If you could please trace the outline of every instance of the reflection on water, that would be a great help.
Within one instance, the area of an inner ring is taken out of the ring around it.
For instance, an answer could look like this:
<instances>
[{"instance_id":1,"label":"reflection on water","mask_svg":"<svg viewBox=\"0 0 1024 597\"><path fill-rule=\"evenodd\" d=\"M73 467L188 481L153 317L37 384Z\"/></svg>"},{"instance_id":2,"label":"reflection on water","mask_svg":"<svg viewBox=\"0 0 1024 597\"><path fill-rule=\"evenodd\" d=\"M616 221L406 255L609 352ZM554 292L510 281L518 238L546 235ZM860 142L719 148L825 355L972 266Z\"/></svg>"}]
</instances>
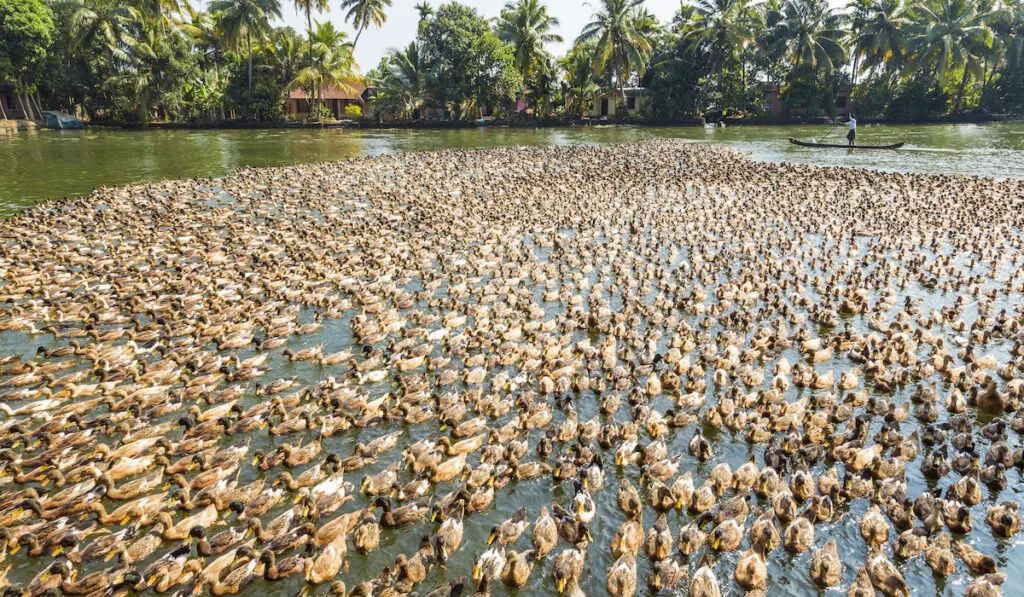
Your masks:
<instances>
[{"instance_id":1,"label":"reflection on water","mask_svg":"<svg viewBox=\"0 0 1024 597\"><path fill-rule=\"evenodd\" d=\"M144 180L223 176L239 168L284 165L336 160L366 155L452 148L476 148L515 145L555 145L628 142L654 137L671 137L725 144L764 160L920 172L1024 178L1024 122L981 125L862 126L857 140L864 144L886 144L905 140L907 148L899 152L834 149L809 149L789 145L789 136L808 140L842 138L842 126L701 128L697 127L628 127L600 126L580 128L529 129L488 128L453 130L353 130L331 129L195 131L173 130L127 131L117 130L49 131L0 137L0 214L9 214L42 200L86 193L99 186L116 186Z\"/></svg>"}]
</instances>

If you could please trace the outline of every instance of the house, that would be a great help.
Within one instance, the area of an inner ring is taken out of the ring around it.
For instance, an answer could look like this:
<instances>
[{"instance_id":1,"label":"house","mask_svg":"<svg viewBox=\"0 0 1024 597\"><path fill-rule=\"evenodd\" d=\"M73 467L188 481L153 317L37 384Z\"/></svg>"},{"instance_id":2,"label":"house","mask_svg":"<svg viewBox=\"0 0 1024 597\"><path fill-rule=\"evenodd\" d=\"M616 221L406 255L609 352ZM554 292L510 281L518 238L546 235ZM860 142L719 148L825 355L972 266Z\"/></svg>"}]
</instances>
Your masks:
<instances>
[{"instance_id":1,"label":"house","mask_svg":"<svg viewBox=\"0 0 1024 597\"><path fill-rule=\"evenodd\" d=\"M582 112L584 117L594 119L606 118L611 119L618 119L632 115L646 115L650 113L651 99L649 89L640 87L624 88L621 94L619 90L608 90L596 96L592 104ZM623 105L622 96L624 92L626 100Z\"/></svg>"},{"instance_id":2,"label":"house","mask_svg":"<svg viewBox=\"0 0 1024 597\"><path fill-rule=\"evenodd\" d=\"M848 116L855 111L856 105L852 98L853 88L843 88L838 91L836 97L835 104L836 116Z\"/></svg>"},{"instance_id":3,"label":"house","mask_svg":"<svg viewBox=\"0 0 1024 597\"><path fill-rule=\"evenodd\" d=\"M335 119L352 118L345 113L346 106L355 105L361 108L363 117L372 118L372 110L369 102L376 94L376 89L358 81L350 81L342 88L330 85L324 90L322 100L324 104L331 112ZM301 118L309 114L314 104L313 99L308 95L307 90L299 88L291 91L288 98L287 113L288 117L297 117Z\"/></svg>"},{"instance_id":4,"label":"house","mask_svg":"<svg viewBox=\"0 0 1024 597\"><path fill-rule=\"evenodd\" d=\"M5 92L0 92L0 109L1 107L0 116L8 119L15 120L25 118L25 114L22 110L21 104L13 93Z\"/></svg>"},{"instance_id":5,"label":"house","mask_svg":"<svg viewBox=\"0 0 1024 597\"><path fill-rule=\"evenodd\" d=\"M783 115L786 109L784 101L782 97L781 88L779 84L767 84L764 89L766 102L764 108L775 116ZM837 117L845 117L856 110L856 105L852 98L853 91L852 87L840 89L837 93L835 99L835 113ZM800 116L804 115L805 110L797 110L792 114Z\"/></svg>"}]
</instances>

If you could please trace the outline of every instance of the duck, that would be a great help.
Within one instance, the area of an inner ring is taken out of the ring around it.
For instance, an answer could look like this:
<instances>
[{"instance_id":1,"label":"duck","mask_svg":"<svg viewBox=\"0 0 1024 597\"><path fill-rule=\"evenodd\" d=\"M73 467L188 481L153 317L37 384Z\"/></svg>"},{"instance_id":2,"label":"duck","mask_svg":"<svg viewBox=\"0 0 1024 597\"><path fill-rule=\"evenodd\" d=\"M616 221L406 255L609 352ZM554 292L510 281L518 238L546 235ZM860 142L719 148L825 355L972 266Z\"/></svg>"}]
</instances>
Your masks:
<instances>
[{"instance_id":1,"label":"duck","mask_svg":"<svg viewBox=\"0 0 1024 597\"><path fill-rule=\"evenodd\" d=\"M687 576L685 558L680 554L676 554L664 559L654 562L647 582L649 588L656 592L660 592L664 590L671 590L678 586L681 581Z\"/></svg>"},{"instance_id":2,"label":"duck","mask_svg":"<svg viewBox=\"0 0 1024 597\"><path fill-rule=\"evenodd\" d=\"M393 529L402 528L415 524L423 520L427 517L429 510L424 504L416 502L396 508L392 507L390 500L382 497L377 497L372 504L376 508L381 508L382 512L380 519L380 526Z\"/></svg>"},{"instance_id":3,"label":"duck","mask_svg":"<svg viewBox=\"0 0 1024 597\"><path fill-rule=\"evenodd\" d=\"M631 597L636 594L637 582L637 574L636 561L635 557L629 554L622 554L616 561L607 571L606 587L609 595L616 597Z\"/></svg>"},{"instance_id":4,"label":"duck","mask_svg":"<svg viewBox=\"0 0 1024 597\"><path fill-rule=\"evenodd\" d=\"M529 526L529 522L527 518L527 512L525 507L521 507L511 518L506 520L500 524L492 527L491 532L487 540L487 544L492 544L495 540L499 541L501 545L508 546L516 542L522 534Z\"/></svg>"},{"instance_id":5,"label":"duck","mask_svg":"<svg viewBox=\"0 0 1024 597\"><path fill-rule=\"evenodd\" d=\"M736 566L734 577L738 584L747 591L758 590L766 590L767 584L768 570L763 548L758 544L742 554Z\"/></svg>"},{"instance_id":6,"label":"duck","mask_svg":"<svg viewBox=\"0 0 1024 597\"><path fill-rule=\"evenodd\" d=\"M260 552L259 561L263 566L263 579L270 581L278 581L304 572L306 558L299 556L293 556L279 562L276 558L275 554L272 550L266 549Z\"/></svg>"},{"instance_id":7,"label":"duck","mask_svg":"<svg viewBox=\"0 0 1024 597\"><path fill-rule=\"evenodd\" d=\"M700 561L698 569L694 574L690 584L690 595L693 597L721 597L721 590L712 568L713 564L710 555L705 555Z\"/></svg>"},{"instance_id":8,"label":"duck","mask_svg":"<svg viewBox=\"0 0 1024 597\"><path fill-rule=\"evenodd\" d=\"M555 521L548 512L546 506L542 506L537 519L534 524L531 539L535 554L538 559L544 558L548 554L557 546L559 534L557 525Z\"/></svg>"},{"instance_id":9,"label":"duck","mask_svg":"<svg viewBox=\"0 0 1024 597\"><path fill-rule=\"evenodd\" d=\"M954 555L952 551L952 542L950 537L947 533L943 532L936 535L931 541L925 551L925 559L926 563L936 575L947 576L953 573L956 567L955 562Z\"/></svg>"},{"instance_id":10,"label":"duck","mask_svg":"<svg viewBox=\"0 0 1024 597\"><path fill-rule=\"evenodd\" d=\"M506 563L501 574L501 580L507 587L520 588L526 585L536 562L535 552L532 550L527 550L522 552L508 551Z\"/></svg>"},{"instance_id":11,"label":"duck","mask_svg":"<svg viewBox=\"0 0 1024 597\"><path fill-rule=\"evenodd\" d=\"M316 585L331 582L338 574L343 566L347 566L347 551L346 538L345 534L340 534L328 544L314 557L305 558L303 565L303 576L307 584Z\"/></svg>"},{"instance_id":12,"label":"duck","mask_svg":"<svg viewBox=\"0 0 1024 597\"><path fill-rule=\"evenodd\" d=\"M588 523L592 521L596 515L597 510L596 505L589 491L584 488L579 480L574 481L575 494L572 501L572 509L577 519L584 523Z\"/></svg>"},{"instance_id":13,"label":"duck","mask_svg":"<svg viewBox=\"0 0 1024 597\"><path fill-rule=\"evenodd\" d=\"M873 586L887 597L909 597L910 593L905 580L900 572L884 554L876 543L868 556L867 570Z\"/></svg>"},{"instance_id":14,"label":"duck","mask_svg":"<svg viewBox=\"0 0 1024 597\"><path fill-rule=\"evenodd\" d=\"M1006 573L993 573L981 576L975 579L967 588L965 593L965 597L998 597L1002 595L1001 585L1006 581L1007 577Z\"/></svg>"},{"instance_id":15,"label":"duck","mask_svg":"<svg viewBox=\"0 0 1024 597\"><path fill-rule=\"evenodd\" d=\"M811 562L811 567L810 572L812 580L818 585L822 587L829 587L837 585L841 580L842 570L843 566L838 554L837 546L835 540L829 540L820 548L814 551Z\"/></svg>"},{"instance_id":16,"label":"duck","mask_svg":"<svg viewBox=\"0 0 1024 597\"><path fill-rule=\"evenodd\" d=\"M995 535L1009 538L1020 532L1021 528L1021 520L1019 503L1014 501L1005 501L988 508L986 520L992 529Z\"/></svg>"},{"instance_id":17,"label":"duck","mask_svg":"<svg viewBox=\"0 0 1024 597\"><path fill-rule=\"evenodd\" d=\"M659 515L654 524L648 531L645 539L643 543L645 553L650 559L655 561L663 559L670 555L673 543L673 539L666 515L663 513Z\"/></svg>"},{"instance_id":18,"label":"duck","mask_svg":"<svg viewBox=\"0 0 1024 597\"><path fill-rule=\"evenodd\" d=\"M365 511L352 534L352 538L353 546L357 552L364 555L373 551L379 548L381 528L377 520L370 511Z\"/></svg>"},{"instance_id":19,"label":"duck","mask_svg":"<svg viewBox=\"0 0 1024 597\"><path fill-rule=\"evenodd\" d=\"M568 595L568 589L577 584L583 571L586 555L586 547L585 542L581 545L565 549L556 556L553 563L551 573L556 585L556 589L559 595Z\"/></svg>"},{"instance_id":20,"label":"duck","mask_svg":"<svg viewBox=\"0 0 1024 597\"><path fill-rule=\"evenodd\" d=\"M972 546L962 541L957 541L955 547L957 556L966 564L968 568L973 574L978 575L992 574L998 572L994 558L977 550Z\"/></svg>"},{"instance_id":21,"label":"duck","mask_svg":"<svg viewBox=\"0 0 1024 597\"><path fill-rule=\"evenodd\" d=\"M810 550L814 542L814 527L806 517L801 515L794 519L786 528L783 539L783 544L786 550L792 553L801 553Z\"/></svg>"},{"instance_id":22,"label":"duck","mask_svg":"<svg viewBox=\"0 0 1024 597\"><path fill-rule=\"evenodd\" d=\"M507 561L507 557L505 547L499 544L489 546L477 559L473 569L472 580L477 585L478 591L484 588L494 581L500 579Z\"/></svg>"}]
</instances>

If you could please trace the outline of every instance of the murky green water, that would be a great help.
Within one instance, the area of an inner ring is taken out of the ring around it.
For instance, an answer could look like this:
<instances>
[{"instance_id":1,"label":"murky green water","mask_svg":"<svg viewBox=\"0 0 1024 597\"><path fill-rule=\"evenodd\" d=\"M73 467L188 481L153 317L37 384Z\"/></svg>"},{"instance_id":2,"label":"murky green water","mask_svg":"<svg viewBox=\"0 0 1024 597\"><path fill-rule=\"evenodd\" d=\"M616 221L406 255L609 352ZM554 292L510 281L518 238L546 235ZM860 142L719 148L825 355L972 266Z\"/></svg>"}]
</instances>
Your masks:
<instances>
[{"instance_id":1,"label":"murky green water","mask_svg":"<svg viewBox=\"0 0 1024 597\"><path fill-rule=\"evenodd\" d=\"M629 142L654 137L672 137L725 144L765 160L923 172L1024 178L1024 122L980 125L861 126L858 141L863 144L886 144L904 140L908 147L898 152L803 149L788 144L788 137L842 143L846 127L735 127L720 129L692 127L600 127L547 129L389 130L331 130L131 131L113 130L49 131L0 137L0 214L9 214L42 200L87 193L98 186L115 186L146 180L221 176L246 166L270 166L336 160L365 155L451 148L474 148L498 146Z\"/></svg>"}]
</instances>

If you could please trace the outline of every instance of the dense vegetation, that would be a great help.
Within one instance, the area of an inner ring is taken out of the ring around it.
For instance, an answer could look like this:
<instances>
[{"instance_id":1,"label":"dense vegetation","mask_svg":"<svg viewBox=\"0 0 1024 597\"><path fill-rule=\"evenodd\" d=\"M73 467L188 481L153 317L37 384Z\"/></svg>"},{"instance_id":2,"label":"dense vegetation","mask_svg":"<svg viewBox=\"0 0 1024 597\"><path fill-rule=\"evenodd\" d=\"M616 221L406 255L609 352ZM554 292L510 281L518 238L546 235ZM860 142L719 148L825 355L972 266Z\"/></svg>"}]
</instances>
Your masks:
<instances>
[{"instance_id":1,"label":"dense vegetation","mask_svg":"<svg viewBox=\"0 0 1024 597\"><path fill-rule=\"evenodd\" d=\"M574 119L602 92L624 98L624 87L647 86L652 93L651 119L676 120L714 113L758 115L776 89L789 115L824 115L834 111L835 91L852 85L862 116L911 121L981 109L1001 113L1024 113L1024 0L852 0L845 10L833 10L825 0L683 0L673 21L661 24L645 9L643 0L601 0L593 4L594 14L565 57L552 56L548 46L563 34L541 0L513 0L493 21L456 2L417 5L421 19L416 37L364 75L379 89L373 107L378 117L405 120L432 117L473 120L488 110L509 118ZM212 0L207 11L197 11L185 0L0 0L0 89L12 93L29 114L52 106L83 113L96 122L203 121L231 118L276 121L284 118L288 90L303 87L312 99L314 116L327 116L317 100L326 86L341 86L359 76L352 52L356 42L386 21L392 0L293 0L306 19L306 31L274 26L283 12L280 0ZM315 15L337 8L358 32L353 39Z\"/></svg>"}]
</instances>

